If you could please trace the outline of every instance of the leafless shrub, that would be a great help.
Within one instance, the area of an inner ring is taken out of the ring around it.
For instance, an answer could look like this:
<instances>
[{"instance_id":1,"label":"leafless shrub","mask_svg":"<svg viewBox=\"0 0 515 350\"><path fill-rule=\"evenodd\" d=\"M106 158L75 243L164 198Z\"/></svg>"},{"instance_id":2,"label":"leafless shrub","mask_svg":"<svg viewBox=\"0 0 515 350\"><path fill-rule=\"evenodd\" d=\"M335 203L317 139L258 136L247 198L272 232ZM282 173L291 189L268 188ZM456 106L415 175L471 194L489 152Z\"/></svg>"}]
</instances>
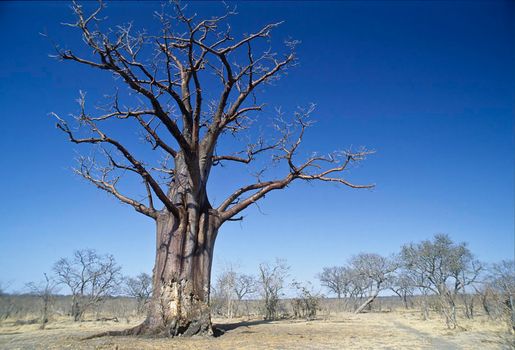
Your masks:
<instances>
[{"instance_id":1,"label":"leafless shrub","mask_svg":"<svg viewBox=\"0 0 515 350\"><path fill-rule=\"evenodd\" d=\"M307 285L299 282L294 281L292 285L297 291L297 297L291 300L294 316L296 318L304 318L307 320L313 320L315 319L320 308L320 301L322 297L319 293L314 292L312 286L308 283Z\"/></svg>"}]
</instances>

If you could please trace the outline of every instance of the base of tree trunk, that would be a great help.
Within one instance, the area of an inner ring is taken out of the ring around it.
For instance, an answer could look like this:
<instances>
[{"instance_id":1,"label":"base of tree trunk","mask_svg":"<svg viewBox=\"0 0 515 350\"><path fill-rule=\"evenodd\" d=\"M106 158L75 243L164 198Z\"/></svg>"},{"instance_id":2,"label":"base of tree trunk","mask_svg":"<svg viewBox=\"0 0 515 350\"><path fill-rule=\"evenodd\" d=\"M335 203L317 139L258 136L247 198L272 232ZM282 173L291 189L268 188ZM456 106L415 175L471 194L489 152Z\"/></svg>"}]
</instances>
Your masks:
<instances>
[{"instance_id":1,"label":"base of tree trunk","mask_svg":"<svg viewBox=\"0 0 515 350\"><path fill-rule=\"evenodd\" d=\"M210 320L193 320L186 323L183 322L179 327L178 322L172 321L168 327L152 327L146 319L144 322L134 327L125 330L109 331L98 333L81 339L86 340L103 337L112 336L138 336L161 337L165 338L181 336L185 337L198 336L213 336L214 334L212 325Z\"/></svg>"}]
</instances>

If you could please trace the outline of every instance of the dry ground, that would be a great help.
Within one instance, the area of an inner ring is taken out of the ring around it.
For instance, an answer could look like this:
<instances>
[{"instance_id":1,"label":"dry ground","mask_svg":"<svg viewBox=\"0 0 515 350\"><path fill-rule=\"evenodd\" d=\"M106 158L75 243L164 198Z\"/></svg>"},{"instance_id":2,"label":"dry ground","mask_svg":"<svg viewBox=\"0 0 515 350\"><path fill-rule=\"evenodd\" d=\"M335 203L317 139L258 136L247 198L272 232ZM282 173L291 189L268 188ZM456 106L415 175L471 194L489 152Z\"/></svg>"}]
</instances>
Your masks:
<instances>
[{"instance_id":1,"label":"dry ground","mask_svg":"<svg viewBox=\"0 0 515 350\"><path fill-rule=\"evenodd\" d=\"M428 321L421 321L417 312L393 312L389 313L372 313L357 315L344 313L309 322L297 320L287 320L268 322L257 320L245 322L240 320L213 320L226 331L224 335L214 338L198 337L194 338L158 339L139 337L106 337L82 341L81 338L106 330L124 329L137 323L91 322L74 323L68 320L56 321L49 324L45 330L39 330L37 325L16 325L5 321L0 327L0 349L171 349L403 349L509 349L504 335L505 325L479 318L472 321L464 320L461 324L463 329L451 331L446 329L441 319L437 315Z\"/></svg>"}]
</instances>

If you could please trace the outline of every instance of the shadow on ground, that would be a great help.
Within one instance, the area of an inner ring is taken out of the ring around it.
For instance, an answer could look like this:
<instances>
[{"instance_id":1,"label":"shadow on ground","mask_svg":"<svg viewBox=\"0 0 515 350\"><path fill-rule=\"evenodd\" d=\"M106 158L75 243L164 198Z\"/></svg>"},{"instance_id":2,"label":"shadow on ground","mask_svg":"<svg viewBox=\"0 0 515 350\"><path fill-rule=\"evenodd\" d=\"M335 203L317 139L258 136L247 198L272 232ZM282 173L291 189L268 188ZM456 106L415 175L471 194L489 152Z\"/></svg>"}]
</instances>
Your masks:
<instances>
[{"instance_id":1,"label":"shadow on ground","mask_svg":"<svg viewBox=\"0 0 515 350\"><path fill-rule=\"evenodd\" d=\"M214 337L218 337L224 334L229 331L242 327L248 327L256 325L265 324L272 322L271 320L256 320L252 321L244 321L231 323L215 324L213 328L214 328Z\"/></svg>"}]
</instances>

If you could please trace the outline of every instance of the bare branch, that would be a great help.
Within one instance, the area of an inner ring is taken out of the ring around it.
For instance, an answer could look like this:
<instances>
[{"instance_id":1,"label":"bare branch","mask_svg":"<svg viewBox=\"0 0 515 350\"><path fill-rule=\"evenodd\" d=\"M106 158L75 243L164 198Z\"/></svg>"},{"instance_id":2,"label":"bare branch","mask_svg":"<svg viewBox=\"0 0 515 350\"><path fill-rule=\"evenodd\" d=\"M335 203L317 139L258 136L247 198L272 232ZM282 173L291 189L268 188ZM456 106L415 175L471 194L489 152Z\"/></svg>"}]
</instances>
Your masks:
<instances>
[{"instance_id":1,"label":"bare branch","mask_svg":"<svg viewBox=\"0 0 515 350\"><path fill-rule=\"evenodd\" d=\"M295 113L293 123L287 123L280 117L275 127L282 135L278 142L262 149L264 150L280 150L281 154L274 154L275 161L286 161L291 171L283 178L278 180L258 182L239 188L225 199L218 208L224 221L233 216L265 196L268 192L278 189L283 189L296 179L310 181L314 180L339 183L352 188L374 188L373 184L363 185L354 184L340 176L351 164L365 159L367 155L374 153L365 149L355 152L349 151L337 152L324 156L314 154L302 163L296 164L294 158L302 142L306 129L313 124L309 117L315 109L312 104L308 109L301 109ZM251 150L246 158L235 156L220 156L216 161L228 160L245 163L251 162L253 154ZM295 133L294 129L298 129L297 134L293 141L289 142ZM254 192L245 198L241 198L249 192Z\"/></svg>"},{"instance_id":2,"label":"bare branch","mask_svg":"<svg viewBox=\"0 0 515 350\"><path fill-rule=\"evenodd\" d=\"M131 205L137 211L156 220L157 218L157 213L153 206L147 207L141 203L122 194L118 191L115 185L119 178L110 181L107 179L108 175L112 169L106 168L99 170L102 174L101 178L97 178L92 175L92 169L94 162L90 159L83 157L79 158L79 167L73 170L78 174L93 184L100 189L110 193L122 202Z\"/></svg>"},{"instance_id":3,"label":"bare branch","mask_svg":"<svg viewBox=\"0 0 515 350\"><path fill-rule=\"evenodd\" d=\"M131 67L137 67L150 79L149 84L151 88L154 84L171 93L183 113L188 113L179 96L172 90L163 85L147 70L143 64L132 60L127 60L121 51L123 47L123 40L127 33L122 31L122 35L117 38L116 43L112 43L107 36L97 31L90 31L88 25L91 20L95 20L96 16L103 6L103 5L91 16L85 20L81 5L74 3L73 8L78 18L77 23L69 26L77 27L82 31L85 42L92 48L100 60L100 63L78 57L69 50L60 51L60 58L64 60L70 60L97 68L111 71L122 78L129 87L135 91L146 97L154 109L154 113L163 123L185 152L189 155L191 151L190 145L184 137L177 125L168 115L164 110L154 93L143 86L144 82L139 79Z\"/></svg>"},{"instance_id":4,"label":"bare branch","mask_svg":"<svg viewBox=\"0 0 515 350\"><path fill-rule=\"evenodd\" d=\"M110 169L138 174L143 180L150 211L154 210L153 194L163 203L167 210L179 217L184 204L178 200L188 193L196 203L206 203L206 188L212 166L229 163L251 164L260 155L271 155L272 164L281 163L287 167L284 176L271 180L261 179L266 167L257 171L257 180L236 190L226 198L218 208L223 220L228 220L273 190L285 188L294 180L317 181L337 183L353 188L370 188L374 185L355 184L346 177L349 168L374 152L363 150L304 155L301 146L306 130L314 123L309 118L315 106L296 112L291 120L277 119L273 138L267 135L267 141L259 140L231 153L217 154L217 143L222 135L230 134L240 136L253 126L264 106L257 101L257 87L272 84L296 64L295 47L298 41L292 40L286 41L283 51L275 52L268 43L272 32L282 22L266 24L257 31L236 39L232 37L230 25L223 26L227 18L236 12L228 7L222 15L203 20L187 13L186 9L176 2L172 5L175 16L168 15L163 6L163 12L156 14L162 26L158 34L148 35L145 30L136 33L131 23L103 32L99 29L99 16L104 6L100 1L98 8L87 15L76 2L73 6L77 23L66 25L79 29L87 46L93 50L93 57L80 57L70 50L58 50L60 58L111 72L142 100L136 108L119 107L116 95L112 108L105 110L105 114L95 117L87 116L82 105L82 113L76 120L91 133L81 138L74 134L63 119L58 117L58 128L65 132L73 143L109 145L121 154L125 160L119 163L106 151ZM163 150L167 158L173 158L175 166L171 169L166 164L154 166L145 165L134 157L120 141L106 135L98 126L101 122L115 119L130 119L136 121L144 133L144 137L154 150ZM206 94L203 88L207 73L214 73L221 85L218 98L205 102ZM163 174L167 190L163 190L150 171ZM116 192L108 183L98 182L106 190ZM174 145L166 143L173 139Z\"/></svg>"},{"instance_id":5,"label":"bare branch","mask_svg":"<svg viewBox=\"0 0 515 350\"><path fill-rule=\"evenodd\" d=\"M86 138L76 138L66 122L66 121L55 114L52 115L58 120L57 127L68 135L70 141L77 144L85 143L94 144L109 144L113 146L132 164L134 172L138 173L142 178L151 188L168 210L177 216L179 215L178 210L166 195L156 181L150 174L140 161L139 161L119 142L105 135L84 112L84 95L82 94L80 99L81 109L81 113L79 120L90 128L90 130L98 136ZM91 180L87 177L88 180Z\"/></svg>"}]
</instances>

